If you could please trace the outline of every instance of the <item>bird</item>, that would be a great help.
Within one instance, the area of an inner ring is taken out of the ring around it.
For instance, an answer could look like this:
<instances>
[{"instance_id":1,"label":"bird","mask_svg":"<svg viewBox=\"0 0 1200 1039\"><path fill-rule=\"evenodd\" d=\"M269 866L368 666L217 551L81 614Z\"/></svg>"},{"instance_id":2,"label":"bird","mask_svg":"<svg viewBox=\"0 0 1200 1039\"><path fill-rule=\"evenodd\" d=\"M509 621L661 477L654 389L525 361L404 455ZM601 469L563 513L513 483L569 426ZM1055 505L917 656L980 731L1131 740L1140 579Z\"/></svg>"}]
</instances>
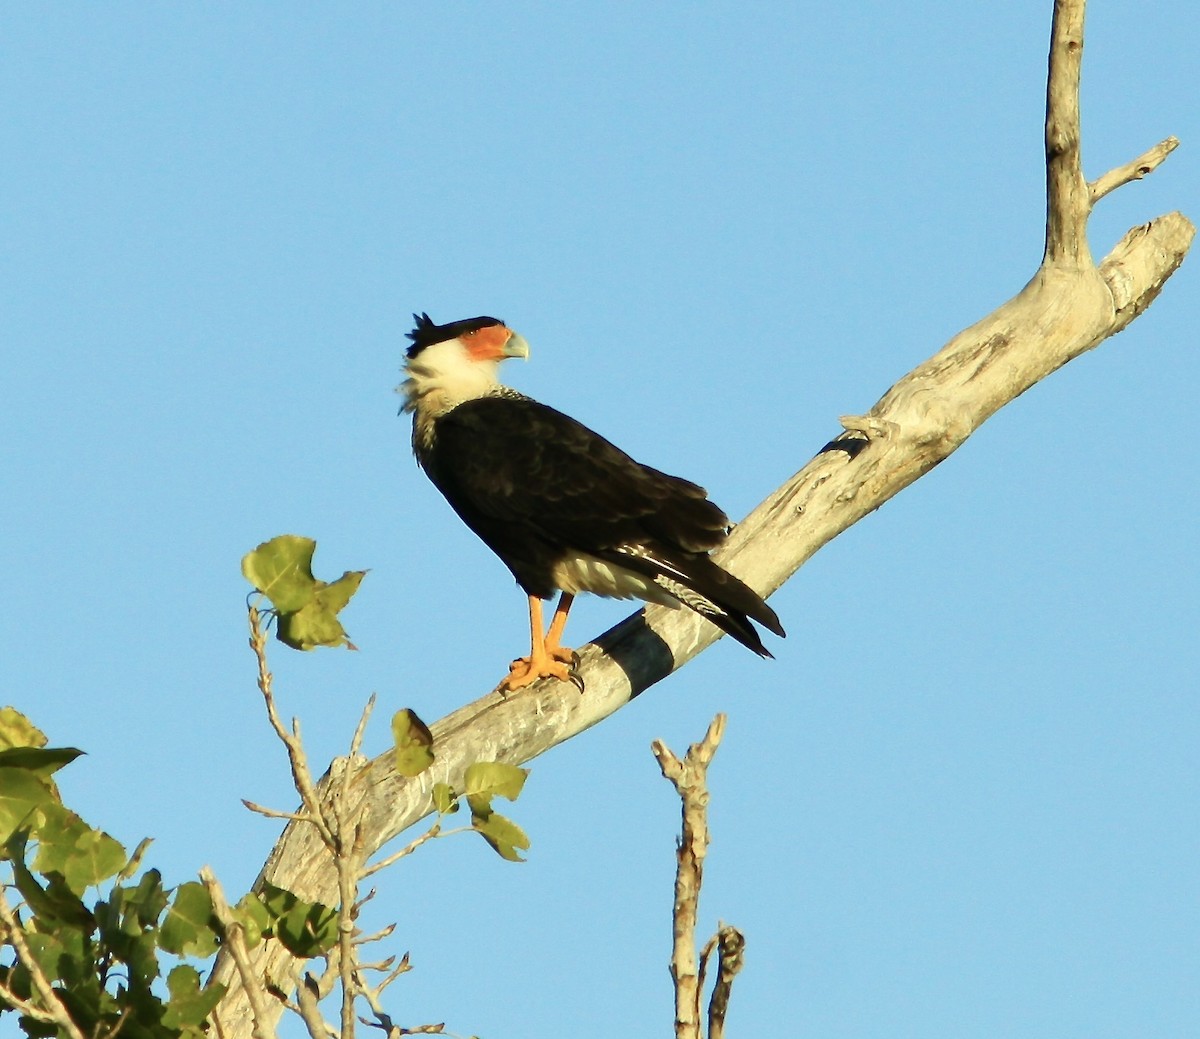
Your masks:
<instances>
[{"instance_id":1,"label":"bird","mask_svg":"<svg viewBox=\"0 0 1200 1039\"><path fill-rule=\"evenodd\" d=\"M582 592L689 608L761 657L771 657L752 621L783 638L785 633L778 617L757 593L714 561L709 554L727 538L731 521L699 485L644 465L577 420L500 383L499 366L506 358L529 358L529 343L497 317L481 316L438 325L425 313L414 314L399 393L404 397L401 411L413 414L412 446L418 464L459 517L506 565L529 600L530 655L514 660L497 689L510 693L548 676L583 686L577 674L578 654L561 643L573 599ZM560 594L548 628L544 627L542 603Z\"/></svg>"}]
</instances>

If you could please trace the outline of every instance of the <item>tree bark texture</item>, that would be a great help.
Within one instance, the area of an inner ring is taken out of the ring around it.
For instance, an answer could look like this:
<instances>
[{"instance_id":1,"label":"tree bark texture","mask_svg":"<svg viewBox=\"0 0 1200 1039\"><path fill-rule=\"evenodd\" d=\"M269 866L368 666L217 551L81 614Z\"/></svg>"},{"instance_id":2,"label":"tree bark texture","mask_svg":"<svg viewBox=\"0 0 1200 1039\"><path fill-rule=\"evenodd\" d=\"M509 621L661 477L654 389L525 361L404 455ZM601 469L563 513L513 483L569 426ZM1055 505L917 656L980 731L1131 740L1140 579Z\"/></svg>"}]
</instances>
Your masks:
<instances>
[{"instance_id":1,"label":"tree bark texture","mask_svg":"<svg viewBox=\"0 0 1200 1039\"><path fill-rule=\"evenodd\" d=\"M1091 258L1085 232L1092 205L1108 192L1153 170L1177 144L1173 137L1089 185L1081 171L1078 86L1082 53L1084 0L1056 0L1051 38L1046 119L1047 214L1045 256L1036 273L1016 296L948 342L943 348L893 385L865 415L841 418L844 431L764 501L736 528L720 555L721 563L765 596L776 590L817 550L945 459L997 410L1066 363L1120 331L1148 307L1183 260L1194 236L1193 224L1179 212L1169 213L1129 231L1097 266ZM493 691L432 725L437 760L430 770L411 780L395 774L386 755L374 760L352 789L365 811L364 838L373 852L431 811L430 790L439 781L460 788L465 766L479 759L523 763L596 724L706 649L720 633L688 611L650 606L615 626L581 651L585 695L547 680L504 698ZM259 877L314 901L336 902L336 877L320 839L309 826L289 824ZM249 1009L231 960L222 956L212 976L231 988L218 1013L227 1039L248 1039L251 1027ZM254 951L256 969L288 988L290 958L273 942Z\"/></svg>"},{"instance_id":2,"label":"tree bark texture","mask_svg":"<svg viewBox=\"0 0 1200 1039\"><path fill-rule=\"evenodd\" d=\"M681 801L681 833L678 843L673 905L672 954L669 967L675 994L675 1012L674 1033L677 1039L701 1039L700 1013L701 977L698 966L696 938L699 899L703 881L703 868L710 840L707 819L707 810L710 798L707 786L707 771L724 732L727 716L718 713L701 742L692 745L682 760L659 739L650 746L663 774L674 786Z\"/></svg>"}]
</instances>

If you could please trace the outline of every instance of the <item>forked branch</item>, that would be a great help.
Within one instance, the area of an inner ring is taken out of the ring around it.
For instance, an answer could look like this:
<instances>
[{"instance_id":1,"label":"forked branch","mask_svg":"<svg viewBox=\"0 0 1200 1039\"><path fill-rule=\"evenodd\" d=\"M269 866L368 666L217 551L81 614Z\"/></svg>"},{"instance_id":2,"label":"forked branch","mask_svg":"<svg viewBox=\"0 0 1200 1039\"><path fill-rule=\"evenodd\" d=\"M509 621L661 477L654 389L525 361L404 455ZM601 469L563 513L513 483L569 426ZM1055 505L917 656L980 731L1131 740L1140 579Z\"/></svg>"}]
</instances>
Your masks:
<instances>
[{"instance_id":1,"label":"forked branch","mask_svg":"<svg viewBox=\"0 0 1200 1039\"><path fill-rule=\"evenodd\" d=\"M913 482L957 449L988 417L1047 375L1121 330L1146 309L1184 259L1195 233L1190 220L1172 212L1128 232L1097 268L1090 256L1086 233L1091 207L1100 197L1154 169L1174 149L1174 138L1089 185L1082 174L1079 107L1084 0L1056 0L1051 38L1046 119L1047 220L1044 259L1031 280L1016 296L963 332L891 387L866 415L842 419L843 432L753 511L732 535L720 557L723 564L764 595L778 589L818 549ZM432 725L438 761L415 780L396 775L387 756L371 762L346 811L359 822L368 855L432 810L430 794L435 782L460 788L466 764L482 759L521 764L598 723L715 642L716 630L688 612L649 607L611 629L582 651L581 671L587 695L566 694L557 682L541 682L506 698L490 693ZM292 821L267 862L260 877L318 902L336 897L336 877L314 828ZM231 961L220 961L213 976L232 988L221 1009L228 1039L247 1039L249 1012ZM277 978L288 974L278 949L266 953L261 968Z\"/></svg>"},{"instance_id":2,"label":"forked branch","mask_svg":"<svg viewBox=\"0 0 1200 1039\"><path fill-rule=\"evenodd\" d=\"M717 714L701 743L691 745L684 759L680 759L660 740L653 741L652 750L663 774L673 785L681 800L682 814L681 834L677 847L677 862L673 907L673 944L670 970L675 992L675 1039L701 1039L700 1022L701 981L698 969L695 937L699 898L703 877L703 866L709 841L707 822L708 791L707 786L707 770L723 735L726 719L725 714Z\"/></svg>"}]
</instances>

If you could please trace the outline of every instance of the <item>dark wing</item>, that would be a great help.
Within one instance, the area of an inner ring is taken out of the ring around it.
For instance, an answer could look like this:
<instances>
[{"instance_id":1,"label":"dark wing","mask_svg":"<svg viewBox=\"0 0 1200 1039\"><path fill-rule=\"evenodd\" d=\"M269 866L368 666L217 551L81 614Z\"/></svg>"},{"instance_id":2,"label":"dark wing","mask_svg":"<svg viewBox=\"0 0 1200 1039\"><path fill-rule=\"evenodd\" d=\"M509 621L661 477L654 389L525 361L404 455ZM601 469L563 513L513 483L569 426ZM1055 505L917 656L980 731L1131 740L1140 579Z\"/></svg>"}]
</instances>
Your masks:
<instances>
[{"instance_id":1,"label":"dark wing","mask_svg":"<svg viewBox=\"0 0 1200 1039\"><path fill-rule=\"evenodd\" d=\"M664 576L699 591L702 595L760 621L772 631L783 634L776 616L753 591L712 562L706 553L724 540L729 522L724 512L707 498L704 488L641 464L586 426L554 409L525 398L489 397L463 403L437 420L434 446L419 457L430 477L466 523L502 558L528 593L548 597L553 591L552 566L572 552L584 552L655 579ZM645 550L634 556L629 548Z\"/></svg>"},{"instance_id":2,"label":"dark wing","mask_svg":"<svg viewBox=\"0 0 1200 1039\"><path fill-rule=\"evenodd\" d=\"M526 398L487 397L464 403L437 420L433 447L419 457L424 469L465 521L502 557L540 546L556 549L555 561L565 548L597 554L653 539L691 553L707 551L723 541L729 520L699 486L640 464L611 443L567 415Z\"/></svg>"}]
</instances>

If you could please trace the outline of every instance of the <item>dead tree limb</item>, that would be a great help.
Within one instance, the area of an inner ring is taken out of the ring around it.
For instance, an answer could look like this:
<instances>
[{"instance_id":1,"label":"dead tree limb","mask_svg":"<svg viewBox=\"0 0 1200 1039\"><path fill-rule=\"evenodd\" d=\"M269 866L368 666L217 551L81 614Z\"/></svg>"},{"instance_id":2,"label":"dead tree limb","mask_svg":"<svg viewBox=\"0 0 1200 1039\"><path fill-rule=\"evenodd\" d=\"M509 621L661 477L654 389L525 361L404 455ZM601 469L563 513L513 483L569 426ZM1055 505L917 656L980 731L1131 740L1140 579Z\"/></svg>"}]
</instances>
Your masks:
<instances>
[{"instance_id":1,"label":"dead tree limb","mask_svg":"<svg viewBox=\"0 0 1200 1039\"><path fill-rule=\"evenodd\" d=\"M1055 370L1119 332L1147 308L1185 258L1195 232L1192 223L1180 213L1170 213L1130 230L1097 267L1091 258L1085 232L1092 205L1110 191L1152 170L1172 150L1173 139L1089 184L1082 175L1078 92L1082 54L1084 0L1056 0L1051 38L1046 121L1047 216L1044 260L1017 296L963 332L890 388L866 415L842 418L843 433L762 503L738 526L721 555L722 563L762 593L774 592L818 549L944 460L996 411ZM437 763L415 780L396 776L386 757L375 760L355 790L368 849L375 850L431 811L431 785L444 781L459 789L465 765L480 758L521 764L594 725L693 658L715 640L717 631L688 612L649 607L606 632L583 650L581 668L588 692L582 696L545 681L504 699L492 692L433 725ZM307 827L289 824L260 876L309 900L335 901L337 882L318 837ZM231 987L219 1012L227 1039L248 1039L252 1021L231 960L221 959L213 976ZM256 950L256 969L278 981L288 977L288 957L271 943Z\"/></svg>"},{"instance_id":2,"label":"dead tree limb","mask_svg":"<svg viewBox=\"0 0 1200 1039\"><path fill-rule=\"evenodd\" d=\"M703 880L703 866L709 844L707 770L723 735L727 716L718 713L701 742L692 745L682 760L659 739L650 746L663 774L673 785L681 800L682 818L681 835L677 845L677 864L673 905L673 942L670 970L675 992L675 1039L701 1039L701 979L698 969L696 937L699 898Z\"/></svg>"}]
</instances>

